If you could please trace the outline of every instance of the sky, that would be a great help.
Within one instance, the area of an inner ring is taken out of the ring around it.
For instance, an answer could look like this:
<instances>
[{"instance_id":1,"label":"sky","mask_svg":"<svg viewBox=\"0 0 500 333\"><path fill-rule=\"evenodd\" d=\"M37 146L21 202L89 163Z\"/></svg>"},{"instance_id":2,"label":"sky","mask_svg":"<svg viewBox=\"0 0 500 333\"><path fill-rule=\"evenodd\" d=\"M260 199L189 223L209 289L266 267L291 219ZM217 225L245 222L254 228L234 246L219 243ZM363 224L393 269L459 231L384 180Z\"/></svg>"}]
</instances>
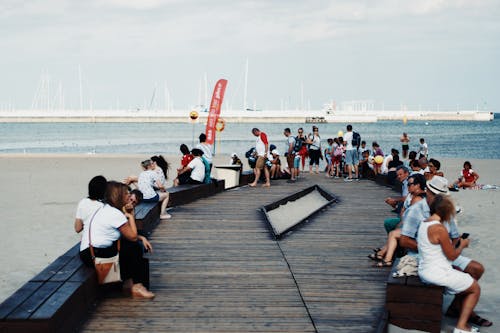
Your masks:
<instances>
[{"instance_id":1,"label":"sky","mask_svg":"<svg viewBox=\"0 0 500 333\"><path fill-rule=\"evenodd\" d=\"M223 107L243 110L246 65L248 60L247 107L262 109L321 109L325 103L364 100L372 101L379 108L481 109L500 112L500 0L348 0L342 1L206 0L1 0L0 5L0 109L29 109L33 107L76 109L84 108L101 109L166 109L168 100L172 108L189 110L194 106L205 101L205 76L210 97L216 80L223 78L229 80Z\"/></svg>"}]
</instances>

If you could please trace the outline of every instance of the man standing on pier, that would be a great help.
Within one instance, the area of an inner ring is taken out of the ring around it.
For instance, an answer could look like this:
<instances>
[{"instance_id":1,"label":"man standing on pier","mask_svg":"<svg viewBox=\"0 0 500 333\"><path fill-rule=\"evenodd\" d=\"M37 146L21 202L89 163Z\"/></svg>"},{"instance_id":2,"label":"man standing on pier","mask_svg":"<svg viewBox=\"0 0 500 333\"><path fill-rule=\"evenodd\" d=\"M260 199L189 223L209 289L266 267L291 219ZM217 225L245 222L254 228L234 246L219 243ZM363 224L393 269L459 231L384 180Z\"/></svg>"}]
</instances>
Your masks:
<instances>
[{"instance_id":1,"label":"man standing on pier","mask_svg":"<svg viewBox=\"0 0 500 333\"><path fill-rule=\"evenodd\" d=\"M347 167L348 173L348 177L344 180L349 182L353 180L352 175L352 169L354 166L355 175L355 179L359 181L358 168L359 159L358 156L358 150L360 142L360 138L359 134L354 135L353 129L351 124L346 127L347 131L344 136L344 140L346 143L346 147L345 156Z\"/></svg>"},{"instance_id":2,"label":"man standing on pier","mask_svg":"<svg viewBox=\"0 0 500 333\"><path fill-rule=\"evenodd\" d=\"M267 136L264 132L262 132L257 128L253 128L252 131L253 135L257 137L255 146L256 152L258 157L257 158L256 165L254 170L255 174L255 180L248 186L252 187L256 186L261 174L261 169L264 169L265 179L266 177L266 182L261 186L266 187L270 187L270 174L265 162L266 162L269 150L269 146Z\"/></svg>"},{"instance_id":3,"label":"man standing on pier","mask_svg":"<svg viewBox=\"0 0 500 333\"><path fill-rule=\"evenodd\" d=\"M296 174L294 166L295 154L295 149L294 151L296 139L291 135L291 131L289 127L284 129L284 134L287 138L286 143L286 148L285 153L289 170L290 172L291 177L290 181L293 182L296 180Z\"/></svg>"}]
</instances>

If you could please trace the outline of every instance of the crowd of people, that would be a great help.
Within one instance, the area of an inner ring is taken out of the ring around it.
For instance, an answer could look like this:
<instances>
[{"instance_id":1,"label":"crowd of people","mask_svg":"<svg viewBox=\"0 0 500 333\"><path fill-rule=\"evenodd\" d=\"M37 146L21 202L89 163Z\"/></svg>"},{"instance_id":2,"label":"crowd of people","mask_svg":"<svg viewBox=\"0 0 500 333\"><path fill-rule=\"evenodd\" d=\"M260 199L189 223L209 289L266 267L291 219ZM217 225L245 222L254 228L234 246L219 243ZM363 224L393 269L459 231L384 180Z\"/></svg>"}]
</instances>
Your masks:
<instances>
[{"instance_id":1,"label":"crowd of people","mask_svg":"<svg viewBox=\"0 0 500 333\"><path fill-rule=\"evenodd\" d=\"M387 234L386 242L380 247L374 248L368 257L376 261L374 268L393 267L394 257L406 255L419 264L415 272L424 282L444 286L447 292L456 296L448 309L447 315L458 319L454 332L478 331L476 327L469 326L470 323L477 326L491 326L493 323L475 313L474 308L480 298L480 288L478 282L484 272L483 264L464 256L461 252L471 243L466 234L459 233L454 218L455 214L460 211L448 194L452 191L475 186L479 177L468 160L464 164L460 177L450 185L441 170L441 164L438 159L429 157L429 148L424 138L420 138L418 146L415 150L410 150L410 136L405 132L400 138L402 158L398 149L392 148L390 154L385 154L377 142L373 140L370 151L360 134L354 131L352 125L347 125L346 132L339 131L337 137L327 139L323 147L318 127L312 126L312 133L305 135L303 128L299 128L294 136L290 128L283 129L285 140L283 152L287 162L280 171L275 168L281 165L279 152L274 144L270 144L266 134L255 127L251 130L256 139L255 147L246 152L250 167L254 168L255 180L249 185L254 188L263 174L263 187L269 187L274 177L286 178L295 183L309 158L309 173L319 173L319 161L325 159L325 176L329 178L345 177L344 181L349 182L363 178L373 178L380 174L385 175L388 184L401 184L401 194L384 199L395 216L385 220L383 224Z\"/></svg>"},{"instance_id":2,"label":"crowd of people","mask_svg":"<svg viewBox=\"0 0 500 333\"><path fill-rule=\"evenodd\" d=\"M386 242L367 256L375 262L375 268L392 267L395 257L404 255L417 258L419 276L425 282L445 286L447 292L456 295L446 314L458 318L455 332L471 332L470 323L479 326L491 326L492 322L475 314L474 309L481 295L478 281L485 271L482 264L463 255L462 250L469 246L470 241L467 234L460 233L453 218L459 211L450 196L450 192L474 186L479 177L469 161L465 161L460 177L450 185L440 169L441 164L437 159L428 157L428 146L422 137L417 150L410 150L408 133L403 133L401 139L403 157L399 158L399 152L395 147L385 156L377 142L372 142L371 151L351 125L347 125L345 134L341 130L337 137L327 139L323 148L318 126L313 126L312 132L305 136L303 128L299 128L294 136L290 128L283 129L285 140L283 149L286 165L281 165L280 152L274 144L270 144L267 135L257 128L252 128L252 134L256 137L255 146L245 154L255 174L255 180L248 186L255 187L263 175L263 187L270 187L272 179L286 178L293 183L300 177L308 158L309 173L318 175L320 160L325 159L325 176L329 178L344 178L345 182L384 175L389 183L401 185L401 194L384 199L395 216L385 219L383 225L387 233ZM167 211L169 196L166 186L170 164L161 156L154 156L141 162L142 172L137 176L129 176L121 182L108 181L101 175L91 179L88 186L88 197L79 201L74 225L75 231L82 234L80 257L86 265L93 266L92 248L95 256L108 258L120 253L121 276L124 291L138 298L154 298L154 294L145 287L146 278L142 270L144 253L153 250L152 244L136 230L134 208L140 202L161 202L161 219L171 218ZM205 142L207 136L200 134L199 144L191 150L184 144L180 145L181 162L173 186L184 184L201 184L209 181L212 165L212 147ZM230 164L242 165L240 158L233 152Z\"/></svg>"}]
</instances>

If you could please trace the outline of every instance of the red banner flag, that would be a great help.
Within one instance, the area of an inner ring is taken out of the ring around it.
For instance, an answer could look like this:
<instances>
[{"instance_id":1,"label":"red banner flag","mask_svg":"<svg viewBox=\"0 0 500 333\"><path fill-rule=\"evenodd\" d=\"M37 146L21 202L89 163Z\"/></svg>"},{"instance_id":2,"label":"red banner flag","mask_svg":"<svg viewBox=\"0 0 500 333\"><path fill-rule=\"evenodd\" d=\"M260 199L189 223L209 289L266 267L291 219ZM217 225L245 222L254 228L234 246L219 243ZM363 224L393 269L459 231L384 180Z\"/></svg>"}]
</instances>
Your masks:
<instances>
[{"instance_id":1,"label":"red banner flag","mask_svg":"<svg viewBox=\"0 0 500 333\"><path fill-rule=\"evenodd\" d=\"M216 131L216 126L220 113L223 99L227 83L227 80L221 79L216 83L211 101L209 113L206 126L206 137L207 135L206 143L210 144L214 144Z\"/></svg>"}]
</instances>

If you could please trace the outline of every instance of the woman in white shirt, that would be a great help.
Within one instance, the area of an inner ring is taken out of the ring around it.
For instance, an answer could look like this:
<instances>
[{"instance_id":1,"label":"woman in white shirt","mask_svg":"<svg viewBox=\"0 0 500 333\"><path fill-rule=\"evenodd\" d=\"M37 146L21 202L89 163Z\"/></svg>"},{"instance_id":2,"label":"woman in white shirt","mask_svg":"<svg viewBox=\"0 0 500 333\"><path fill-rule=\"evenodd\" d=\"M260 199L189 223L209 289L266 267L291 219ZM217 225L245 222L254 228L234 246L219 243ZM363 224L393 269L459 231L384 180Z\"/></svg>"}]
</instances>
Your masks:
<instances>
[{"instance_id":1,"label":"woman in white shirt","mask_svg":"<svg viewBox=\"0 0 500 333\"><path fill-rule=\"evenodd\" d=\"M88 239L91 239L93 249L96 257L110 258L116 255L118 250L117 246L117 242L121 237L120 256L120 265L121 277L124 282L124 286L131 286L131 293L132 297L143 298L153 298L154 294L146 289L144 285L146 281L143 271L143 250L141 244L137 241L141 238L144 242L144 237L138 235L135 222L133 206L129 204L129 197L128 188L125 184L113 181L108 182L105 198L106 203L93 214L89 221L89 236L86 243L82 241L80 255L80 257L85 264L90 267L94 266L90 252ZM146 249L150 250L151 246L147 240L144 243Z\"/></svg>"},{"instance_id":2,"label":"woman in white shirt","mask_svg":"<svg viewBox=\"0 0 500 333\"><path fill-rule=\"evenodd\" d=\"M78 203L75 220L74 226L75 232L80 233L83 229L82 238L82 243L88 243L88 224L89 220L94 213L100 208L104 205L103 202L107 185L107 181L105 177L101 175L92 178L88 185L88 197L83 199Z\"/></svg>"},{"instance_id":3,"label":"woman in white shirt","mask_svg":"<svg viewBox=\"0 0 500 333\"><path fill-rule=\"evenodd\" d=\"M153 162L150 160L146 160L141 163L142 168L143 166L144 171L140 173L137 182L138 189L143 193L143 202L161 202L160 219L170 219L171 215L166 212L167 207L169 199L169 192L160 190L164 188L159 177L158 178L158 173L153 170Z\"/></svg>"},{"instance_id":4,"label":"woman in white shirt","mask_svg":"<svg viewBox=\"0 0 500 333\"><path fill-rule=\"evenodd\" d=\"M467 323L480 297L480 287L477 281L469 274L453 268L452 261L459 257L463 249L469 246L470 239L461 239L454 245L450 239L448 231L443 223L450 220L454 216L456 211L453 203L449 197L437 194L430 207L430 212L431 216L420 224L417 237L418 251L420 255L418 271L420 278L425 282L446 287L447 292L453 294L458 294L462 299L462 305L460 315L454 333L470 332L471 328Z\"/></svg>"}]
</instances>

